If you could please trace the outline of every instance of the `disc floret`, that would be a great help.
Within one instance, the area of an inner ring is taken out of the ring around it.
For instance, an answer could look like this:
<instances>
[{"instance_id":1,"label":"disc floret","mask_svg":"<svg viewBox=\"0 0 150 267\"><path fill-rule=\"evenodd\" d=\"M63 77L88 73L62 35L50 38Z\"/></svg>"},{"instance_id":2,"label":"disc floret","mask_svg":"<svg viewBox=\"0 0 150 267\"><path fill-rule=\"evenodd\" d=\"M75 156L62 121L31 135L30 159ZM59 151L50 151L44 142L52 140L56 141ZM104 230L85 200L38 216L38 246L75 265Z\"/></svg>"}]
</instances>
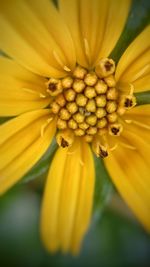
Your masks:
<instances>
[{"instance_id":1,"label":"disc floret","mask_svg":"<svg viewBox=\"0 0 150 267\"><path fill-rule=\"evenodd\" d=\"M108 149L103 145L99 144L95 145L95 141L102 132L106 133L112 136L118 136L122 133L123 127L120 118L119 110L124 110L129 109L135 105L136 101L133 95L125 96L120 96L118 89L116 88L115 71L115 62L111 59L105 58L100 60L97 66L93 70L88 70L79 65L77 65L73 72L63 79L56 79L50 78L47 84L47 90L53 99L50 105L51 110L57 117L57 125L58 133L56 139L59 145L63 147L70 146L73 141L75 136L82 137L86 142L94 144L94 149L97 156L105 157L108 156Z\"/></svg>"}]
</instances>

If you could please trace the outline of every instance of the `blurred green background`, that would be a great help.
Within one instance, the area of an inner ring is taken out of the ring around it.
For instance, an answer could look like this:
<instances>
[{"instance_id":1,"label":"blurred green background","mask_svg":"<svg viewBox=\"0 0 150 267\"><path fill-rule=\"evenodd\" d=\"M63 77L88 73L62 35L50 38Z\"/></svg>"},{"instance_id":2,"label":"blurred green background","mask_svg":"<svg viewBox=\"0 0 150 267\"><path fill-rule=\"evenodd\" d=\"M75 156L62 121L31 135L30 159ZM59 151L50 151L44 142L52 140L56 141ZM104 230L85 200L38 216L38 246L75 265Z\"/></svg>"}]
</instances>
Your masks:
<instances>
[{"instance_id":1,"label":"blurred green background","mask_svg":"<svg viewBox=\"0 0 150 267\"><path fill-rule=\"evenodd\" d=\"M85 239L81 253L78 257L64 256L60 254L51 255L46 252L40 240L39 233L39 223L41 196L40 192L34 190L34 184L30 183L27 185L21 185L17 186L0 199L0 267L47 267L51 266L62 267L90 266L105 267L146 267L150 266L150 239L141 227L132 216L125 205L116 197L110 203L103 212L103 216L100 217L95 214L90 230Z\"/></svg>"}]
</instances>

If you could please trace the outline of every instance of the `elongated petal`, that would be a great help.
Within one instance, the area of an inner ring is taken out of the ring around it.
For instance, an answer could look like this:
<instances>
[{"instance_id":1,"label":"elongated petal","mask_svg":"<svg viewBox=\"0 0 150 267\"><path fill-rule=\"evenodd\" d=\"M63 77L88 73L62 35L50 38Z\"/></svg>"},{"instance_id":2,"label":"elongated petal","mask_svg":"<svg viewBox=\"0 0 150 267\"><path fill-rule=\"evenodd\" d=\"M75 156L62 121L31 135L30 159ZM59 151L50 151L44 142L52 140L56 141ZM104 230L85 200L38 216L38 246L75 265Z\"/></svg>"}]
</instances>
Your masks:
<instances>
[{"instance_id":1,"label":"elongated petal","mask_svg":"<svg viewBox=\"0 0 150 267\"><path fill-rule=\"evenodd\" d=\"M59 148L54 157L50 170L46 186L42 209L41 225L42 237L45 244L48 250L53 251L60 249L64 252L70 251L73 253L77 253L84 235L88 228L92 209L94 185L94 166L91 152L89 146L80 140L81 141L76 140L72 147L64 149Z\"/></svg>"},{"instance_id":2,"label":"elongated petal","mask_svg":"<svg viewBox=\"0 0 150 267\"><path fill-rule=\"evenodd\" d=\"M37 162L47 149L50 144L55 132L55 121L51 116L49 110L40 110L36 111L33 111L22 115L0 126L0 180L0 194L4 193L8 189L13 185Z\"/></svg>"},{"instance_id":3,"label":"elongated petal","mask_svg":"<svg viewBox=\"0 0 150 267\"><path fill-rule=\"evenodd\" d=\"M140 147L139 145L135 150L127 149L129 148L118 147L109 157L105 159L105 165L112 179L118 190L126 202L133 211L137 217L147 230L150 231L150 193L149 166L147 162L145 162L145 158L143 156L144 152L142 142ZM147 156L148 158L148 153Z\"/></svg>"},{"instance_id":4,"label":"elongated petal","mask_svg":"<svg viewBox=\"0 0 150 267\"><path fill-rule=\"evenodd\" d=\"M39 1L31 0L14 0L16 1L7 0L0 2L0 47L7 53L14 58L21 64L30 70L38 74L48 77L52 76L55 77L60 77L65 75L64 66L71 68L75 65L75 55L72 40L66 26L64 24L52 2L47 0Z\"/></svg>"},{"instance_id":5,"label":"elongated petal","mask_svg":"<svg viewBox=\"0 0 150 267\"><path fill-rule=\"evenodd\" d=\"M117 43L125 25L129 12L131 4L131 1L129 0L121 0L123 1L117 0L108 0L107 3L108 7L107 8L107 12L105 20L104 28L101 30L103 30L103 34L99 50L99 54L98 59L102 57L108 57ZM102 15L103 17L103 12Z\"/></svg>"},{"instance_id":6,"label":"elongated petal","mask_svg":"<svg viewBox=\"0 0 150 267\"><path fill-rule=\"evenodd\" d=\"M123 90L129 89L129 84L132 84L134 87L134 91L136 92L145 91L150 89L150 26L147 26L143 32L133 41L124 53L121 58L118 64L116 72L116 80L117 78L119 88Z\"/></svg>"},{"instance_id":7,"label":"elongated petal","mask_svg":"<svg viewBox=\"0 0 150 267\"><path fill-rule=\"evenodd\" d=\"M120 36L126 21L128 14L130 6L130 0L125 0L121 1L117 0L108 0L104 1L94 0L93 1L87 0L80 0L82 1L74 0L59 0L60 11L62 14L70 30L73 39L76 46L77 56L77 61L82 65L86 67L94 65L97 60L102 57L106 57L109 55L116 44Z\"/></svg>"},{"instance_id":8,"label":"elongated petal","mask_svg":"<svg viewBox=\"0 0 150 267\"><path fill-rule=\"evenodd\" d=\"M32 73L21 67L16 63L12 60L8 59L9 58L0 57L0 116L14 116L27 111L43 108L50 103L50 98L51 97L47 96L45 82L47 80L43 78Z\"/></svg>"},{"instance_id":9,"label":"elongated petal","mask_svg":"<svg viewBox=\"0 0 150 267\"><path fill-rule=\"evenodd\" d=\"M77 62L83 66L86 67L88 66L88 62L86 57L85 50L84 41L82 35L80 31L80 16L79 5L79 1L75 0L60 0L59 2L59 6L61 14L67 25L69 29L73 40L75 45L77 57Z\"/></svg>"}]
</instances>

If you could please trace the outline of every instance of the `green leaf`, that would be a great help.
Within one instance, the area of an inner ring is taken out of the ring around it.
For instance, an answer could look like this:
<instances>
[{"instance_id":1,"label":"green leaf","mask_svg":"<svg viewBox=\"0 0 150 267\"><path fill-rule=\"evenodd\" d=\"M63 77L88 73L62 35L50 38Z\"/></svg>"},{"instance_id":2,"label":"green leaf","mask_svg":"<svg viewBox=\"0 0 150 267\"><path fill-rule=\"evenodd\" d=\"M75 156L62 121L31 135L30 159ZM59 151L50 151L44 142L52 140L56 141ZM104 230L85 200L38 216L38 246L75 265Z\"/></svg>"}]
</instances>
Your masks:
<instances>
[{"instance_id":1,"label":"green leaf","mask_svg":"<svg viewBox=\"0 0 150 267\"><path fill-rule=\"evenodd\" d=\"M136 93L135 95L137 100L137 104L139 105L150 104L150 90L148 91L143 92L139 93Z\"/></svg>"},{"instance_id":2,"label":"green leaf","mask_svg":"<svg viewBox=\"0 0 150 267\"><path fill-rule=\"evenodd\" d=\"M105 167L102 159L95 156L94 155L94 159L96 174L96 182L95 187L94 204L94 212L95 214L95 211L98 216L102 214L101 213L104 207L110 198L111 194L113 190L113 186L109 176Z\"/></svg>"},{"instance_id":3,"label":"green leaf","mask_svg":"<svg viewBox=\"0 0 150 267\"><path fill-rule=\"evenodd\" d=\"M54 139L53 141L46 153L44 155L36 164L23 178L21 182L25 183L37 178L39 178L41 176L45 176L47 173L50 166L50 164L53 158L53 156L57 148L57 145Z\"/></svg>"},{"instance_id":4,"label":"green leaf","mask_svg":"<svg viewBox=\"0 0 150 267\"><path fill-rule=\"evenodd\" d=\"M110 57L111 57L117 62L123 53L129 45L135 38L145 27L146 25L150 23L150 1L148 0L134 0L132 5L131 9L126 25L122 34L119 40Z\"/></svg>"},{"instance_id":5,"label":"green leaf","mask_svg":"<svg viewBox=\"0 0 150 267\"><path fill-rule=\"evenodd\" d=\"M11 117L0 117L0 125L8 121L9 120L13 118Z\"/></svg>"}]
</instances>

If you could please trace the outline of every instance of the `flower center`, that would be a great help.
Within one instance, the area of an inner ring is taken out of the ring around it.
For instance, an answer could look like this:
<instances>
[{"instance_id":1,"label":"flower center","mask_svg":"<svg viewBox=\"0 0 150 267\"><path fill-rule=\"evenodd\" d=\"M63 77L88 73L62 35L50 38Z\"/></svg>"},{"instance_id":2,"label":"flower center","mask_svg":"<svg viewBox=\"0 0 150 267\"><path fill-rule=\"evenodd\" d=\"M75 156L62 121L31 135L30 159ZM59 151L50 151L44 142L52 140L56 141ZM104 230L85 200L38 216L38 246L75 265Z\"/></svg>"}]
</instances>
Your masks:
<instances>
[{"instance_id":1,"label":"flower center","mask_svg":"<svg viewBox=\"0 0 150 267\"><path fill-rule=\"evenodd\" d=\"M76 67L73 73L62 79L58 79L50 78L47 84L47 90L52 97L53 100L50 106L52 113L57 116L57 127L59 131L58 136L56 137L58 144L64 147L69 146L73 141L73 136L83 137L87 143L93 142L93 139L97 136L101 136L104 131L106 131L111 135L116 136L120 135L123 127L122 126L118 119L119 117L117 110L120 108L119 101L119 93L116 87L115 74L115 64L112 59L104 58L99 63L93 70L88 70L78 65ZM133 104L132 98L127 98L121 99L123 108L130 108ZM101 157L106 157L108 153L101 145L97 147Z\"/></svg>"}]
</instances>

